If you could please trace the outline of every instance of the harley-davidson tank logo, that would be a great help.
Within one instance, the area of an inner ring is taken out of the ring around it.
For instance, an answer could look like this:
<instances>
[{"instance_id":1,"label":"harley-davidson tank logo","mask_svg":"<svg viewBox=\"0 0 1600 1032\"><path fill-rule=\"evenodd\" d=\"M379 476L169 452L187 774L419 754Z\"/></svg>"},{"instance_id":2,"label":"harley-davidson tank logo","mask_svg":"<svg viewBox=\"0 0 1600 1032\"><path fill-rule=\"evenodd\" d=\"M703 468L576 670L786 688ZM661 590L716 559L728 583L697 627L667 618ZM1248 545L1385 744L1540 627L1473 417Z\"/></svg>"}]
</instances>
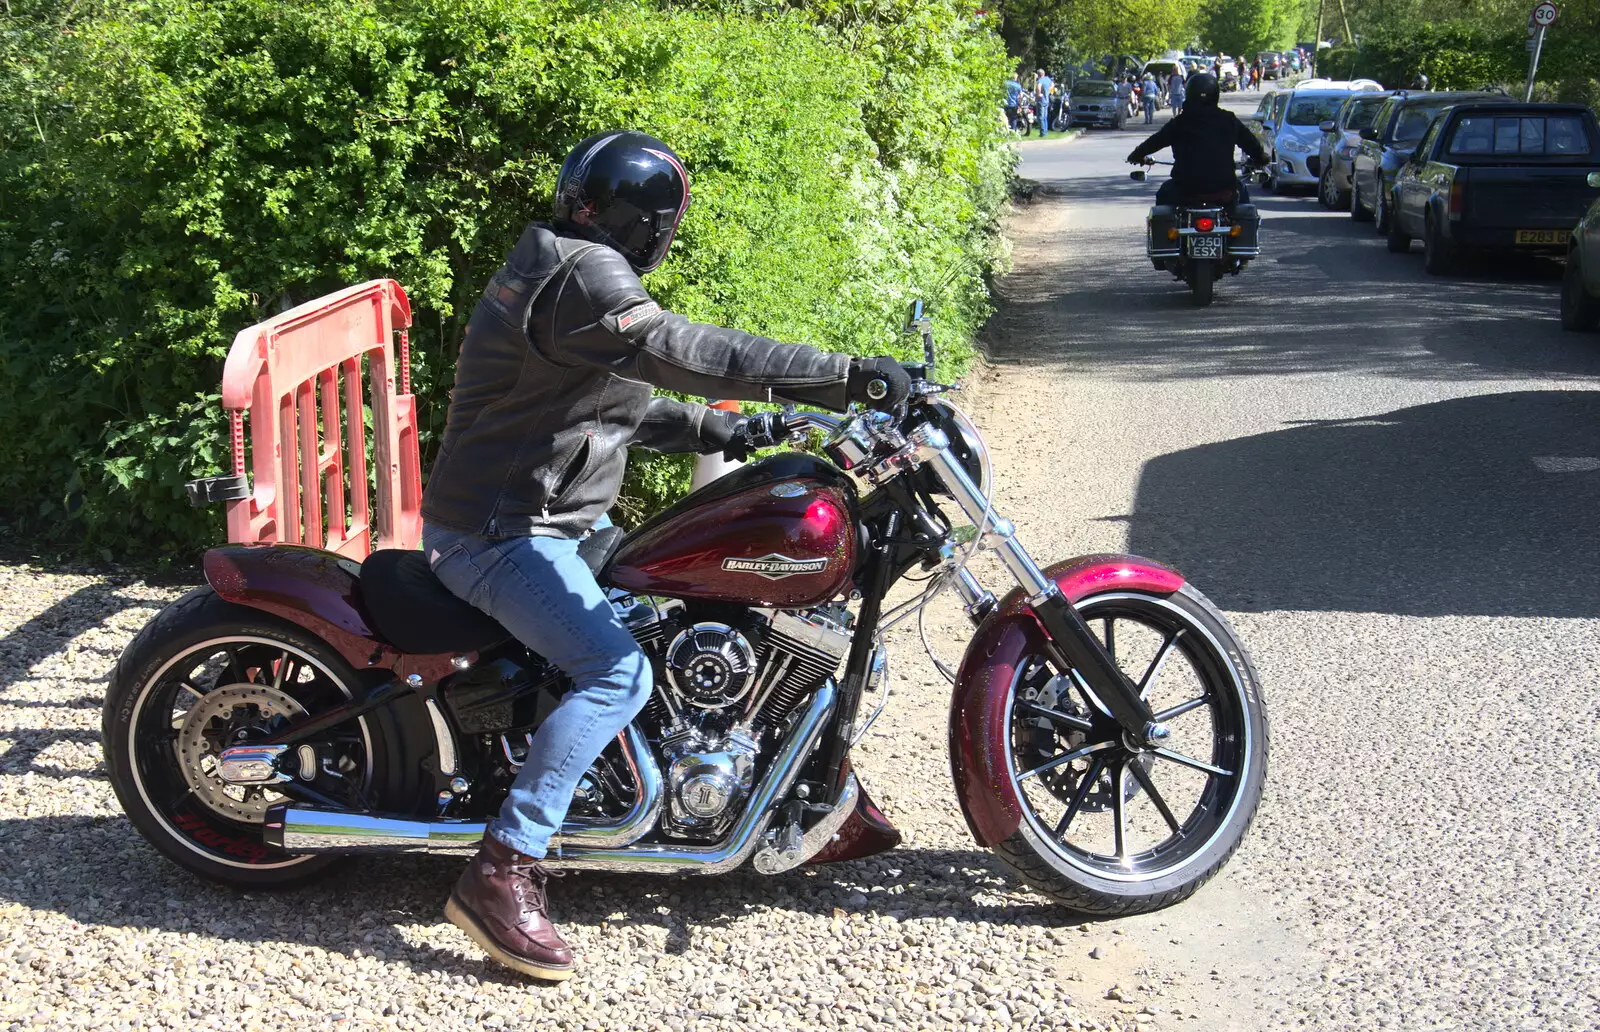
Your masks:
<instances>
[{"instance_id":1,"label":"harley-davidson tank logo","mask_svg":"<svg viewBox=\"0 0 1600 1032\"><path fill-rule=\"evenodd\" d=\"M771 554L758 558L724 558L722 565L723 571L749 573L771 580L778 580L797 575L823 572L830 561L827 557L811 559L795 559L776 554Z\"/></svg>"}]
</instances>

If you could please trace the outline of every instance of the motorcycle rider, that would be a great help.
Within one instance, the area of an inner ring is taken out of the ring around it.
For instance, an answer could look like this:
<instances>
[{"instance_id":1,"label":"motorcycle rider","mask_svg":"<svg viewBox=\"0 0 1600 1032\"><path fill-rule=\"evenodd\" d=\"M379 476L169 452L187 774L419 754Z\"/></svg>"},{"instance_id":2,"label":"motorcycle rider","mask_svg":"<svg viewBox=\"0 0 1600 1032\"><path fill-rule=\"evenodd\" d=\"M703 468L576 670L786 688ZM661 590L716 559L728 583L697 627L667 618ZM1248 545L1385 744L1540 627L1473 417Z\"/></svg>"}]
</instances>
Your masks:
<instances>
[{"instance_id":1,"label":"motorcycle rider","mask_svg":"<svg viewBox=\"0 0 1600 1032\"><path fill-rule=\"evenodd\" d=\"M548 917L544 857L583 773L644 706L653 689L650 664L578 553L579 540L603 525L621 486L630 443L657 451L745 454L740 415L652 395L652 386L713 398L794 402L841 410L853 401L890 410L908 397L910 376L891 358L856 359L689 321L660 307L638 278L661 264L690 202L689 181L680 159L665 143L642 133L615 130L585 139L567 156L557 179L552 222L530 224L487 286L469 322L459 358L444 436L423 497L423 548L438 579L570 677L572 685L537 731L502 809L449 897L445 914L498 962L532 976L555 980L571 976L574 955Z\"/></svg>"},{"instance_id":2,"label":"motorcycle rider","mask_svg":"<svg viewBox=\"0 0 1600 1032\"><path fill-rule=\"evenodd\" d=\"M1243 150L1253 164L1265 165L1269 159L1258 140L1231 111L1219 107L1220 90L1216 76L1206 71L1193 74L1186 83L1182 111L1127 155L1129 164L1143 164L1155 152L1170 146L1173 154L1172 176L1157 190L1156 205L1181 205L1192 201L1196 196L1237 190L1237 203L1248 203L1249 195L1236 175L1233 157L1235 146Z\"/></svg>"}]
</instances>

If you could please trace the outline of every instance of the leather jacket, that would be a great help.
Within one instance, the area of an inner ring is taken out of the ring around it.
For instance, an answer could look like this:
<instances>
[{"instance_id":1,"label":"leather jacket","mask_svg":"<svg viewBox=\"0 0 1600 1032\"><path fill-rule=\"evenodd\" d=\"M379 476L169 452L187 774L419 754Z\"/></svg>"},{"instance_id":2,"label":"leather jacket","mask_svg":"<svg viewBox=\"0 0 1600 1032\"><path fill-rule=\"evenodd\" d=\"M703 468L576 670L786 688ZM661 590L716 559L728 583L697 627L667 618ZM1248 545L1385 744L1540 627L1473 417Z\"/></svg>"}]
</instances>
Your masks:
<instances>
[{"instance_id":1,"label":"leather jacket","mask_svg":"<svg viewBox=\"0 0 1600 1032\"><path fill-rule=\"evenodd\" d=\"M613 505L623 479L629 444L665 452L701 451L705 405L652 396L652 385L683 393L728 399L783 401L841 410L847 406L848 357L690 321L654 303L620 252L531 223L487 286L470 319L460 353L444 436L425 488L421 513L427 523L493 538L524 536L580 537Z\"/></svg>"}]
</instances>

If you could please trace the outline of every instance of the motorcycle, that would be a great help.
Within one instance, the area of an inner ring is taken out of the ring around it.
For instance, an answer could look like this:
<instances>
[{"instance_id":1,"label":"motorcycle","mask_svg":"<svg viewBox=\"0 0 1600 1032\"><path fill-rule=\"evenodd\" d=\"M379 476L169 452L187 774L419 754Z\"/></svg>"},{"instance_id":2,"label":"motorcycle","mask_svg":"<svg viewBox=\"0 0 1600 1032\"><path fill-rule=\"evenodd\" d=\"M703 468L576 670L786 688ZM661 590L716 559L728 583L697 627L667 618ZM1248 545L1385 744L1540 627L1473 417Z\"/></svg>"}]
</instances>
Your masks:
<instances>
[{"instance_id":1,"label":"motorcycle","mask_svg":"<svg viewBox=\"0 0 1600 1032\"><path fill-rule=\"evenodd\" d=\"M1238 192L1230 190L1195 197L1196 204L1185 206L1153 205L1147 218L1147 254L1156 270L1165 270L1189 286L1192 304L1201 307L1212 304L1216 282L1225 274L1238 276L1252 259L1260 256L1259 236L1260 216L1254 204L1238 203ZM1129 177L1137 182L1147 181L1147 170L1137 169ZM1254 178L1256 174L1250 165L1241 166L1240 175ZM1172 165L1171 161L1146 160L1145 165Z\"/></svg>"},{"instance_id":2,"label":"motorcycle","mask_svg":"<svg viewBox=\"0 0 1600 1032\"><path fill-rule=\"evenodd\" d=\"M747 866L764 875L878 854L901 841L852 766L851 751L882 714L891 686L886 635L946 590L956 593L975 630L952 681L948 731L954 794L973 836L1027 883L1072 909L1101 915L1146 912L1186 899L1223 866L1243 838L1262 796L1269 732L1256 672L1225 617L1174 569L1133 555L1089 555L1040 567L993 504L991 460L974 425L935 380L932 325L919 301L909 322L924 344L911 398L896 414L784 412L752 416L743 433L751 447L822 442L815 452L790 448L711 482L628 533L609 527L583 539L581 553L652 664L656 681L648 706L584 774L546 863L559 868L716 875ZM347 853L474 851L525 758L532 734L568 686L563 675L437 581L420 550L380 549L361 562L311 547L225 545L204 553L205 584L165 608L130 642L111 678L102 721L107 767L120 804L144 838L190 873L250 890L314 880ZM969 568L979 550L992 551L1018 585L998 599ZM913 595L891 606L890 589L903 579L924 581Z\"/></svg>"}]
</instances>

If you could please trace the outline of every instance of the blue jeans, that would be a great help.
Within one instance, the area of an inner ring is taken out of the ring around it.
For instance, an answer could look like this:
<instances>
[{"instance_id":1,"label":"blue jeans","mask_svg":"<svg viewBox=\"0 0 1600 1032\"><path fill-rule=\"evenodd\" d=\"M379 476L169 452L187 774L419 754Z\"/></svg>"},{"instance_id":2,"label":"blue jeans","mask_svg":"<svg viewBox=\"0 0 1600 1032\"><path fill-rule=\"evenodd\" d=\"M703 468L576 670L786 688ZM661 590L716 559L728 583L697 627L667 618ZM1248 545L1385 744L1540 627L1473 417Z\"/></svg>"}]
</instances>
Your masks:
<instances>
[{"instance_id":1,"label":"blue jeans","mask_svg":"<svg viewBox=\"0 0 1600 1032\"><path fill-rule=\"evenodd\" d=\"M1049 127L1049 119L1048 106L1041 104L1038 109L1038 119L1039 135L1043 138L1046 134Z\"/></svg>"},{"instance_id":2,"label":"blue jeans","mask_svg":"<svg viewBox=\"0 0 1600 1032\"><path fill-rule=\"evenodd\" d=\"M617 616L586 564L577 554L578 541L551 537L484 538L424 524L423 547L434 572L450 591L492 616L522 643L570 676L572 685L547 719L536 731L525 761L489 834L516 851L537 858L545 857L551 836L560 829L581 776L611 741L621 733L647 703L653 686L650 662ZM611 525L604 516L595 528Z\"/></svg>"}]
</instances>

